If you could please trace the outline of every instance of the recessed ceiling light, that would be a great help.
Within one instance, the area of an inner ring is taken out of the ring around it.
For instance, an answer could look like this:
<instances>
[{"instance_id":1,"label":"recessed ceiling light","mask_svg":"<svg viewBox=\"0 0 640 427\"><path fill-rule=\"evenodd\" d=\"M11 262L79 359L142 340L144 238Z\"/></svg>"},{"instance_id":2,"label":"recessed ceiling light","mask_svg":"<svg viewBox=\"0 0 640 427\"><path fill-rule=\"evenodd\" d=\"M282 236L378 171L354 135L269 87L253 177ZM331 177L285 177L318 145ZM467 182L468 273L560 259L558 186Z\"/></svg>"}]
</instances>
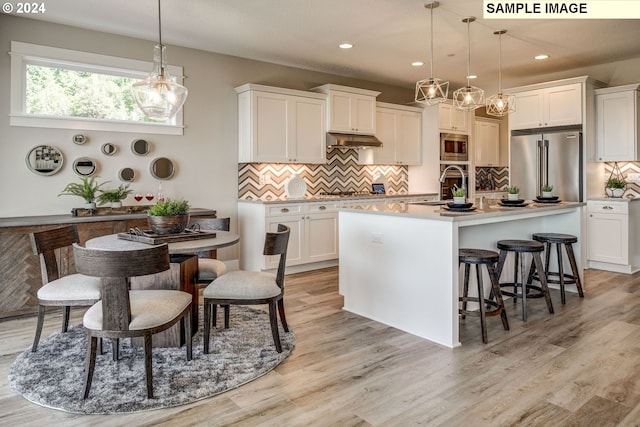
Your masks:
<instances>
[{"instance_id":1,"label":"recessed ceiling light","mask_svg":"<svg viewBox=\"0 0 640 427\"><path fill-rule=\"evenodd\" d=\"M543 60L549 58L549 55L543 54L539 55L538 55L534 57L534 59L539 60Z\"/></svg>"},{"instance_id":2,"label":"recessed ceiling light","mask_svg":"<svg viewBox=\"0 0 640 427\"><path fill-rule=\"evenodd\" d=\"M345 49L349 49L353 47L353 45L349 43L343 43L339 45L340 48Z\"/></svg>"},{"instance_id":3,"label":"recessed ceiling light","mask_svg":"<svg viewBox=\"0 0 640 427\"><path fill-rule=\"evenodd\" d=\"M411 65L415 67L422 66L424 65L424 63L420 61L414 61L416 62L412 62Z\"/></svg>"},{"instance_id":4,"label":"recessed ceiling light","mask_svg":"<svg viewBox=\"0 0 640 427\"><path fill-rule=\"evenodd\" d=\"M475 75L470 75L466 77L469 79L475 79L479 76Z\"/></svg>"}]
</instances>

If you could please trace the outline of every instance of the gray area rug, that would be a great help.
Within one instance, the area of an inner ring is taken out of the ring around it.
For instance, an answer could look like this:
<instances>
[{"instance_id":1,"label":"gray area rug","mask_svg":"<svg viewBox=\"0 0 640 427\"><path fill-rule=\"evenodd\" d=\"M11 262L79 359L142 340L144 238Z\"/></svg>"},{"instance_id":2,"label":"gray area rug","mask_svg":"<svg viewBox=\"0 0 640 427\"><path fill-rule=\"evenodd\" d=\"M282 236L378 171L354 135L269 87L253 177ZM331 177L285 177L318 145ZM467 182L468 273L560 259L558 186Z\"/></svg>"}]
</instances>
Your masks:
<instances>
[{"instance_id":1,"label":"gray area rug","mask_svg":"<svg viewBox=\"0 0 640 427\"><path fill-rule=\"evenodd\" d=\"M230 329L212 329L210 354L203 354L202 323L193 340L193 361L186 361L186 348L153 348L153 371L154 399L147 399L144 369L144 352L142 348L132 348L128 339L121 340L120 360L114 363L111 357L111 348L105 339L104 354L97 357L95 372L89 398L83 401L84 365L86 346L86 335L82 326L75 326L66 333L57 332L41 340L37 352L33 354L29 348L19 355L11 367L8 376L11 387L29 401L47 407L74 413L91 414L104 414L134 412L186 404L230 390L266 374L286 358L293 349L295 342L293 332L285 333L280 325L280 332L283 350L280 354L276 352L271 333L268 314L262 311L242 306L233 306L231 310Z\"/></svg>"}]
</instances>

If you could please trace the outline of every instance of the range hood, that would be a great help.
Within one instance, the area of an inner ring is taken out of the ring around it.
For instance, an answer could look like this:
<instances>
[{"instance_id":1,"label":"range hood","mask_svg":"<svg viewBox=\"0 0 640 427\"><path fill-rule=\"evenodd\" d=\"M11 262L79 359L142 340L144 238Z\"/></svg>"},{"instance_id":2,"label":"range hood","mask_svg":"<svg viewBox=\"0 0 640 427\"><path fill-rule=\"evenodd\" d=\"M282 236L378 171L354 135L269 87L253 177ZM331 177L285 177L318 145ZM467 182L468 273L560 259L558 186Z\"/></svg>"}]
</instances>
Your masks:
<instances>
[{"instance_id":1,"label":"range hood","mask_svg":"<svg viewBox=\"0 0 640 427\"><path fill-rule=\"evenodd\" d=\"M326 137L327 145L328 147L351 148L363 148L382 147L382 142L374 136L370 135L343 134L341 133L327 132Z\"/></svg>"}]
</instances>

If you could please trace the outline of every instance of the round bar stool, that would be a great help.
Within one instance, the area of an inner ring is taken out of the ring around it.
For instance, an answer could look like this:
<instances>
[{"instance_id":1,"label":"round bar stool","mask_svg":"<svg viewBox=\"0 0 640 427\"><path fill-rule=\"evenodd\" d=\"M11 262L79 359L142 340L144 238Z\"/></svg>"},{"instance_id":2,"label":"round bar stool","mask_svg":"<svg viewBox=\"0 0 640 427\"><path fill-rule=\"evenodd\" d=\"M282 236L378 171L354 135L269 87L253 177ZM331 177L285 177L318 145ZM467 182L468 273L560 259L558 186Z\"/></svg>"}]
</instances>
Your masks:
<instances>
[{"instance_id":1,"label":"round bar stool","mask_svg":"<svg viewBox=\"0 0 640 427\"><path fill-rule=\"evenodd\" d=\"M566 300L565 295L565 284L575 284L580 297L584 297L583 289L581 283L572 244L578 241L577 237L569 234L551 233L534 233L531 239L545 244L546 249L545 262L545 267L547 283L559 284L561 293L561 303L565 304ZM549 272L551 252L551 246L555 244L556 248L556 254L558 265L558 272ZM564 245L568 260L570 264L572 274L564 273L562 258L562 245ZM533 272L532 279L539 281L540 279L537 271Z\"/></svg>"},{"instance_id":2,"label":"round bar stool","mask_svg":"<svg viewBox=\"0 0 640 427\"><path fill-rule=\"evenodd\" d=\"M509 287L513 287L513 291L506 291L502 290L502 294L513 297L516 304L518 298L522 300L522 317L523 321L527 322L527 298L539 298L544 297L550 314L554 313L546 278L540 254L544 251L544 245L539 242L531 240L501 240L497 242L497 247L500 251L496 274L500 278L508 252L513 252L515 256L514 273L513 282L504 282L499 284L499 288ZM531 253L532 257L532 265L540 272L544 273L539 275L540 281L540 286L535 286L531 285L529 279L531 274L525 276L525 269L524 254ZM530 293L531 289L536 290L538 293ZM520 281L518 281L518 273L520 270Z\"/></svg>"},{"instance_id":3,"label":"round bar stool","mask_svg":"<svg viewBox=\"0 0 640 427\"><path fill-rule=\"evenodd\" d=\"M481 320L482 339L484 343L488 343L487 336L486 317L489 316L501 315L503 326L505 330L509 330L508 322L502 296L498 282L498 277L495 269L495 265L499 258L498 253L493 251L480 249L459 249L459 263L464 265L464 271L463 294L458 300L463 303L459 313L464 320L466 315L479 316ZM480 265L486 265L491 282L492 291L491 294L496 300L484 298L484 293L482 277ZM470 270L470 265L475 265L478 291L478 297L469 297L468 294ZM467 310L467 301L479 302L479 311L474 311Z\"/></svg>"}]
</instances>

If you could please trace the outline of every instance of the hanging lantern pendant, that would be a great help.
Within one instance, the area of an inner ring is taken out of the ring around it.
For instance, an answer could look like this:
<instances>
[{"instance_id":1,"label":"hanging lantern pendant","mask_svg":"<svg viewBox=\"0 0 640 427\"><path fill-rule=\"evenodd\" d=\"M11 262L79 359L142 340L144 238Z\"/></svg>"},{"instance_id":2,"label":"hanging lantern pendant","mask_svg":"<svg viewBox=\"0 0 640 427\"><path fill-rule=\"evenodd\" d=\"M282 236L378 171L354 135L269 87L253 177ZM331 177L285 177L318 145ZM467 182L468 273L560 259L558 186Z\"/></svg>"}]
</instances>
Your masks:
<instances>
[{"instance_id":1,"label":"hanging lantern pendant","mask_svg":"<svg viewBox=\"0 0 640 427\"><path fill-rule=\"evenodd\" d=\"M475 21L475 17L464 18L462 21L467 24L468 46L467 76L467 83L466 87L461 88L455 91L453 95L453 103L456 108L462 110L474 110L484 105L484 91L478 87L472 86L471 87L469 78L470 74L470 31L469 27L470 23Z\"/></svg>"},{"instance_id":2,"label":"hanging lantern pendant","mask_svg":"<svg viewBox=\"0 0 640 427\"><path fill-rule=\"evenodd\" d=\"M493 33L499 36L499 72L498 93L487 98L487 104L486 106L487 114L498 117L501 117L509 114L515 112L515 95L506 94L502 92L501 63L501 40L502 34L506 34L507 30L500 30Z\"/></svg>"},{"instance_id":3,"label":"hanging lantern pendant","mask_svg":"<svg viewBox=\"0 0 640 427\"><path fill-rule=\"evenodd\" d=\"M433 77L433 10L439 6L439 2L433 1L434 2L425 3L424 7L430 10L430 33L431 37L430 42L430 77L426 79L416 82L415 101L430 105L434 105L446 100L448 96L448 90L449 82Z\"/></svg>"}]
</instances>

